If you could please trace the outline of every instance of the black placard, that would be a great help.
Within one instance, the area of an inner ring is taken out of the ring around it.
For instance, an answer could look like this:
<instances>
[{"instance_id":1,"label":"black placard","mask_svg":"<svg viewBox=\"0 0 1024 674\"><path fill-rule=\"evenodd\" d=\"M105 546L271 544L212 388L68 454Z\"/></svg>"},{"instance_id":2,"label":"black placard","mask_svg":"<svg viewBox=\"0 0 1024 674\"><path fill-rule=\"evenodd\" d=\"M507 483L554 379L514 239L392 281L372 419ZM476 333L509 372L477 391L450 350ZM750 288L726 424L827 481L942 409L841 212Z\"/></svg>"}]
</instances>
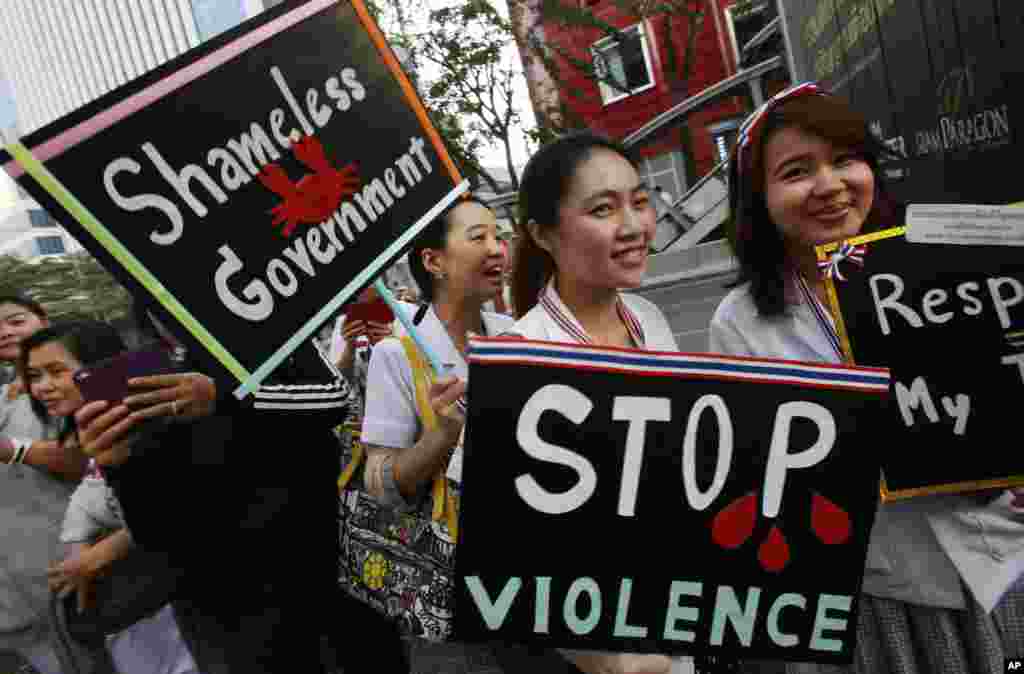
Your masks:
<instances>
[{"instance_id":1,"label":"black placard","mask_svg":"<svg viewBox=\"0 0 1024 674\"><path fill-rule=\"evenodd\" d=\"M188 330L195 346L204 345L237 379L253 384L353 294L391 263L435 212L465 187L416 95L360 1L309 0L271 12L121 88L25 139L25 144L109 232L109 238L86 227L5 154L0 160L28 191L128 287L153 293Z\"/></svg>"},{"instance_id":2,"label":"black placard","mask_svg":"<svg viewBox=\"0 0 1024 674\"><path fill-rule=\"evenodd\" d=\"M469 641L503 640L561 647L661 653L703 652L802 661L849 662L854 648L857 602L877 497L879 428L862 420L879 416L887 401L888 374L882 370L705 355L667 354L500 339L474 340L470 357L471 386L458 546L455 639ZM789 471L777 471L784 452L807 459L788 458ZM501 391L501 395L472 395L476 391Z\"/></svg>"},{"instance_id":3,"label":"black placard","mask_svg":"<svg viewBox=\"0 0 1024 674\"><path fill-rule=\"evenodd\" d=\"M863 266L847 261L837 262L843 280L833 277L828 281L841 340L849 362L890 368L893 390L889 416L876 422L885 429L883 498L890 499L1024 484L1024 454L1007 450L1021 445L1017 426L1024 389L1024 261L1018 247L907 243L902 227L851 239L849 245L863 245ZM836 244L819 248L820 260L835 253Z\"/></svg>"}]
</instances>

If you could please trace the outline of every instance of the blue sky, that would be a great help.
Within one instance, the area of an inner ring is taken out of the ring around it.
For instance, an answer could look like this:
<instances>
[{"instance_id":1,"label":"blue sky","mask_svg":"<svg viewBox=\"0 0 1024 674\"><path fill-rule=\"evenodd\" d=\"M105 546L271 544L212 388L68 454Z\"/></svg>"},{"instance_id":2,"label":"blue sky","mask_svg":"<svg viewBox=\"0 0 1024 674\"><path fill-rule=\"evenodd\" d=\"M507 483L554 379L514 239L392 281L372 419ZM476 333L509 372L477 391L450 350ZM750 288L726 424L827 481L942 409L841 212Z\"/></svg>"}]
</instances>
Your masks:
<instances>
[{"instance_id":1,"label":"blue sky","mask_svg":"<svg viewBox=\"0 0 1024 674\"><path fill-rule=\"evenodd\" d=\"M16 117L16 112L13 97L8 84L3 78L0 72L0 129L5 129L14 124Z\"/></svg>"},{"instance_id":2,"label":"blue sky","mask_svg":"<svg viewBox=\"0 0 1024 674\"><path fill-rule=\"evenodd\" d=\"M238 24L245 17L244 0L192 0L193 11L201 39L205 40Z\"/></svg>"}]
</instances>

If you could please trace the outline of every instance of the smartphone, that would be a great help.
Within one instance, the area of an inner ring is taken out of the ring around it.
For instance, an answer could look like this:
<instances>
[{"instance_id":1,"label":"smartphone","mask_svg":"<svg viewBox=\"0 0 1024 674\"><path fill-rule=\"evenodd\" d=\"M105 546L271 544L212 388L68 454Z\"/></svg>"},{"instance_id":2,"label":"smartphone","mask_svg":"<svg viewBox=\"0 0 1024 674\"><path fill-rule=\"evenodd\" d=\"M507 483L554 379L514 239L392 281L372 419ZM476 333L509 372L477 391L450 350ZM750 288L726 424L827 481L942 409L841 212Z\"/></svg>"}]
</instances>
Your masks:
<instances>
[{"instance_id":1,"label":"smartphone","mask_svg":"<svg viewBox=\"0 0 1024 674\"><path fill-rule=\"evenodd\" d=\"M175 373L177 369L167 350L162 348L148 348L143 350L127 351L113 357L79 369L73 376L73 380L78 387L85 401L104 400L116 405L133 392L129 390L128 383L129 378L153 375Z\"/></svg>"},{"instance_id":2,"label":"smartphone","mask_svg":"<svg viewBox=\"0 0 1024 674\"><path fill-rule=\"evenodd\" d=\"M389 325L394 321L395 317L389 305L382 298L378 298L370 302L358 302L348 306L346 313L346 322L351 321L360 320L366 322L373 322L385 325Z\"/></svg>"}]
</instances>

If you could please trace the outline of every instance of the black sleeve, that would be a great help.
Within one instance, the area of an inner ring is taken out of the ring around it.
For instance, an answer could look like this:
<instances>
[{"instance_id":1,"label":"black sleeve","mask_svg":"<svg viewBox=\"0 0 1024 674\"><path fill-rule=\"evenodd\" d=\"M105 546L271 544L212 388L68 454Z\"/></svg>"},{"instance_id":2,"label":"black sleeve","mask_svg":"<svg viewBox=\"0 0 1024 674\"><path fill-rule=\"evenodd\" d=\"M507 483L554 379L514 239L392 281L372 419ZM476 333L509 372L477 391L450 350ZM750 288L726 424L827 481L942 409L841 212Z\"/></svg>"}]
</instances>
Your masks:
<instances>
[{"instance_id":1,"label":"black sleeve","mask_svg":"<svg viewBox=\"0 0 1024 674\"><path fill-rule=\"evenodd\" d=\"M286 423L290 426L300 425L307 428L330 429L342 423L347 415L350 392L349 384L313 341L308 341L298 348L258 389L253 396L252 408L264 418Z\"/></svg>"},{"instance_id":2,"label":"black sleeve","mask_svg":"<svg viewBox=\"0 0 1024 674\"><path fill-rule=\"evenodd\" d=\"M142 431L132 448L132 455L122 466L104 467L104 475L120 502L127 526L136 544L150 550L180 554L189 547L206 543L203 532L230 529L227 524L233 519L230 470L227 460L228 444L232 435L234 415L218 414L186 424L155 423Z\"/></svg>"}]
</instances>

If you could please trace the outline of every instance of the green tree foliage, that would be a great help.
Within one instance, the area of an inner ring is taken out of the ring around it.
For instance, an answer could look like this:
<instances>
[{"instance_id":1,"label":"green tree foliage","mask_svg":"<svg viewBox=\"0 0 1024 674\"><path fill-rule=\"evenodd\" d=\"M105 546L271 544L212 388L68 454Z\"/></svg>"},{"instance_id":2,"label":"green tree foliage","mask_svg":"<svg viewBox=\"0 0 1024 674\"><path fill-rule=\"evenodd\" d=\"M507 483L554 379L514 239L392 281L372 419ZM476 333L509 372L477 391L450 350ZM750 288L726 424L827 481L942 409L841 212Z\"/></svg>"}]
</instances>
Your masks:
<instances>
[{"instance_id":1,"label":"green tree foliage","mask_svg":"<svg viewBox=\"0 0 1024 674\"><path fill-rule=\"evenodd\" d=\"M530 146L533 137L525 131L521 103L517 98L514 86L523 76L515 61L507 58L513 38L511 25L489 0L464 0L438 8L424 9L425 19L420 28L413 27L408 7L403 8L399 0L381 9L388 10L394 21L381 20L390 43L404 55L407 69L411 69L419 91L454 160L477 185L485 184L496 192L504 191L495 176L490 175L479 159L484 147L499 147L504 153L506 166L514 190L519 186L512 154L513 142L521 137Z\"/></svg>"},{"instance_id":2,"label":"green tree foliage","mask_svg":"<svg viewBox=\"0 0 1024 674\"><path fill-rule=\"evenodd\" d=\"M24 294L39 302L46 308L52 320L94 319L114 323L130 316L131 296L89 253L82 252L62 256L46 257L28 261L10 255L0 256L0 294Z\"/></svg>"}]
</instances>

